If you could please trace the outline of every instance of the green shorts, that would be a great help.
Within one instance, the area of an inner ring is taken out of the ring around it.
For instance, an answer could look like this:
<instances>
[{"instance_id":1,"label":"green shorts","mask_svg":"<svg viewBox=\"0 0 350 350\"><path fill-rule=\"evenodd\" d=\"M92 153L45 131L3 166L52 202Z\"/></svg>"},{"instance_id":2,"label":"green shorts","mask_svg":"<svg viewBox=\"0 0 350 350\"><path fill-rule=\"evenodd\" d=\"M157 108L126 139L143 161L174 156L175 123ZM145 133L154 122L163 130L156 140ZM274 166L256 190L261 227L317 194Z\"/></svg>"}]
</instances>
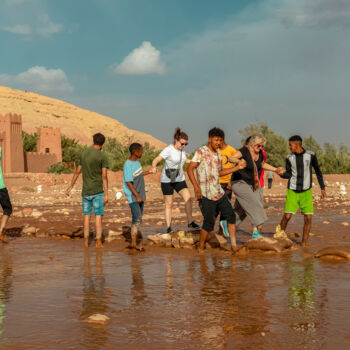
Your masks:
<instances>
[{"instance_id":1,"label":"green shorts","mask_svg":"<svg viewBox=\"0 0 350 350\"><path fill-rule=\"evenodd\" d=\"M285 213L295 214L298 210L300 206L301 212L303 214L308 214L312 215L314 213L313 206L312 192L311 189L301 193L298 193L292 190L288 189L287 190L287 195L285 205Z\"/></svg>"}]
</instances>

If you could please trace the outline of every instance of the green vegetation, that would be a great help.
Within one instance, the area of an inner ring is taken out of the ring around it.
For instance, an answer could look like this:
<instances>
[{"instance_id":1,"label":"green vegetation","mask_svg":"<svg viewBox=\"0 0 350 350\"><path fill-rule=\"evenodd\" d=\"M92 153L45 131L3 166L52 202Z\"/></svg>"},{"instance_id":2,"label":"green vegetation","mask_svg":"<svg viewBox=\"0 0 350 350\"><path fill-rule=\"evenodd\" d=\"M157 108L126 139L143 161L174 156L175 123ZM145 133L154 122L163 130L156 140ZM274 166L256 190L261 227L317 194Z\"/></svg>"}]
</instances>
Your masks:
<instances>
[{"instance_id":1,"label":"green vegetation","mask_svg":"<svg viewBox=\"0 0 350 350\"><path fill-rule=\"evenodd\" d=\"M22 132L23 151L26 152L36 152L37 150L37 135L36 133L32 134L29 134L23 131Z\"/></svg>"},{"instance_id":2,"label":"green vegetation","mask_svg":"<svg viewBox=\"0 0 350 350\"><path fill-rule=\"evenodd\" d=\"M36 191L34 187L28 186L24 186L20 188L22 189L20 190L30 192L34 192Z\"/></svg>"},{"instance_id":3,"label":"green vegetation","mask_svg":"<svg viewBox=\"0 0 350 350\"><path fill-rule=\"evenodd\" d=\"M327 142L322 146L311 136L304 138L303 147L316 153L322 172L326 174L330 173L337 174L341 174L350 173L350 148L341 143L338 148L332 144ZM287 139L271 130L266 123L251 124L239 131L244 139L256 132L261 132L265 137L267 142L265 148L268 158L268 162L275 166L285 166L285 157L289 154L288 143ZM77 140L62 136L61 140L62 150L62 158L63 162L54 164L47 171L51 173L71 173L71 169L65 164L70 163L77 164L83 151L88 147L80 144ZM124 162L130 157L129 146L121 143L114 138L107 138L106 142L103 149L107 156L109 163L110 170L115 171L122 170ZM31 134L22 131L23 147L24 152L36 152L37 133ZM143 147L143 155L141 159L142 166L150 166L153 160L160 152L156 150L146 142ZM163 165L163 162L158 165Z\"/></svg>"},{"instance_id":4,"label":"green vegetation","mask_svg":"<svg viewBox=\"0 0 350 350\"><path fill-rule=\"evenodd\" d=\"M310 150L316 153L321 170L324 174L341 174L350 173L350 150L346 145L340 144L338 148L329 142L324 143L323 147L311 136L303 138L303 146L306 150ZM260 132L266 137L266 143L265 150L267 154L269 164L276 166L285 166L285 158L290 152L288 148L288 140L282 136L278 135L268 127L268 125L264 123L260 123L256 124L252 124L245 128L239 131L243 138L244 139L255 132Z\"/></svg>"},{"instance_id":5,"label":"green vegetation","mask_svg":"<svg viewBox=\"0 0 350 350\"><path fill-rule=\"evenodd\" d=\"M103 148L103 152L107 155L110 170L115 171L122 170L125 162L130 156L129 149L129 145L124 145L122 144L114 138L107 138L106 142ZM149 166L152 162L155 157L159 155L160 152L155 150L154 148L149 145L149 143L145 143L143 146L143 155L140 161L143 166Z\"/></svg>"},{"instance_id":6,"label":"green vegetation","mask_svg":"<svg viewBox=\"0 0 350 350\"><path fill-rule=\"evenodd\" d=\"M268 163L274 166L280 166L285 164L285 159L289 152L287 140L282 136L278 135L273 131L264 123L258 124L252 124L238 132L244 137L244 140L249 136L257 132L263 134L266 139L266 145L264 148L268 156Z\"/></svg>"},{"instance_id":7,"label":"green vegetation","mask_svg":"<svg viewBox=\"0 0 350 350\"><path fill-rule=\"evenodd\" d=\"M73 139L63 136L61 137L62 157L62 161L65 162L73 162L77 164L83 151L88 147L84 145L80 145L78 140Z\"/></svg>"},{"instance_id":8,"label":"green vegetation","mask_svg":"<svg viewBox=\"0 0 350 350\"><path fill-rule=\"evenodd\" d=\"M58 163L53 164L47 169L47 173L64 174L68 174L72 173L72 171L71 169L67 167L67 164L62 162L58 162Z\"/></svg>"}]
</instances>

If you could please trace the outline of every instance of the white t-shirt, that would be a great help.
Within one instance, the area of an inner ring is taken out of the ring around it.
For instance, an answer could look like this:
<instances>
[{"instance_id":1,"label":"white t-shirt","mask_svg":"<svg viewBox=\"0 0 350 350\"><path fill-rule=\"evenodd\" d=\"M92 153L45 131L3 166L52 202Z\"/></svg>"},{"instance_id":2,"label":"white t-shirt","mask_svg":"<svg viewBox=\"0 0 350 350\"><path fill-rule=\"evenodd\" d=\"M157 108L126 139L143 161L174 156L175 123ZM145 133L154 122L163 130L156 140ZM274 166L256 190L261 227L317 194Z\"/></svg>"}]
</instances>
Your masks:
<instances>
[{"instance_id":1,"label":"white t-shirt","mask_svg":"<svg viewBox=\"0 0 350 350\"><path fill-rule=\"evenodd\" d=\"M179 168L179 174L175 181L180 182L185 181L185 175L184 177L183 167L185 163L187 158L186 153L183 149L182 151L175 149L175 147L171 144L164 149L163 149L160 155L165 161L165 163L161 176L161 182L164 183L169 183L171 182L170 178L167 177L165 173L165 169L177 169ZM181 163L180 168L179 166L180 160L181 158ZM181 156L181 151L182 153L182 159Z\"/></svg>"}]
</instances>

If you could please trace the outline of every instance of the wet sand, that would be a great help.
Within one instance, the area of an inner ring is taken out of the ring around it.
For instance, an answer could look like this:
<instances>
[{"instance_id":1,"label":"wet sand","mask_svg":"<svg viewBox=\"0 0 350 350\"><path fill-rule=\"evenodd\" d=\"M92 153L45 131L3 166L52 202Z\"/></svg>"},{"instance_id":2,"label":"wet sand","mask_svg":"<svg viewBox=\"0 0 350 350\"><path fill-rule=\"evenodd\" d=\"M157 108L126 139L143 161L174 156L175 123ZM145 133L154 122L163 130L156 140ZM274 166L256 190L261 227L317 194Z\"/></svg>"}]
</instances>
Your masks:
<instances>
[{"instance_id":1,"label":"wet sand","mask_svg":"<svg viewBox=\"0 0 350 350\"><path fill-rule=\"evenodd\" d=\"M149 247L142 254L125 250L126 243L122 241L107 242L104 249L96 249L92 244L88 250L82 249L82 239L47 238L49 230L66 230L81 226L81 211L78 190L70 200L61 195L66 183L45 185L40 194L23 190L24 185L13 182L9 187L16 213L8 226L14 228L29 224L39 228L38 236L44 238L26 237L10 237L10 244L0 246L0 349L333 349L348 349L350 345L350 334L348 330L348 319L350 315L349 282L350 261L339 259L314 259L313 254L324 246L337 244L349 245L349 226L344 225L349 219L350 205L348 195L339 197L336 185L327 189L331 197L326 201L316 201L312 233L308 247L281 254L254 252L245 257L236 257L224 251L209 249L201 256L195 250ZM157 183L150 181L147 185L149 200L145 208L144 233L164 232L163 207ZM283 208L285 188L277 183L274 189L266 192L266 208L269 219L263 230L269 236L280 219ZM107 208L104 222L107 227L117 231L131 220L126 202L113 200ZM183 204L176 199L174 210L175 228L184 228ZM107 325L88 324L85 319L96 312L111 317ZM298 214L289 225L288 232L301 234L303 218ZM244 222L238 234L238 242L248 239L249 224ZM194 213L198 222L201 217L198 206L194 205ZM120 188L120 184L111 184L111 195ZM39 216L25 211L30 206ZM27 186L35 187L39 182L30 182Z\"/></svg>"}]
</instances>

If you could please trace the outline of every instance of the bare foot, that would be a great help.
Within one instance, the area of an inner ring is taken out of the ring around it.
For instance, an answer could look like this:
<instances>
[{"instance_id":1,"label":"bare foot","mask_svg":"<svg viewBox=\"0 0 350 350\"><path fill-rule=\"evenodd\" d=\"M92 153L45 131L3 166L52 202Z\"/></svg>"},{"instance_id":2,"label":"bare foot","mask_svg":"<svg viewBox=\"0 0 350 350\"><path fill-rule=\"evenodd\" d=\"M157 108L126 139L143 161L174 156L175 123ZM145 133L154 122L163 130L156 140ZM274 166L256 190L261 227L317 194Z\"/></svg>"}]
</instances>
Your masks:
<instances>
[{"instance_id":1,"label":"bare foot","mask_svg":"<svg viewBox=\"0 0 350 350\"><path fill-rule=\"evenodd\" d=\"M135 248L136 250L141 252L145 251L145 248L141 245L137 245Z\"/></svg>"},{"instance_id":2,"label":"bare foot","mask_svg":"<svg viewBox=\"0 0 350 350\"><path fill-rule=\"evenodd\" d=\"M0 237L0 241L3 243L8 243L8 239L2 235Z\"/></svg>"},{"instance_id":3,"label":"bare foot","mask_svg":"<svg viewBox=\"0 0 350 350\"><path fill-rule=\"evenodd\" d=\"M101 240L97 240L96 243L96 248L103 248L103 245Z\"/></svg>"},{"instance_id":4,"label":"bare foot","mask_svg":"<svg viewBox=\"0 0 350 350\"><path fill-rule=\"evenodd\" d=\"M198 248L197 251L199 254L203 254L204 253L204 249L202 248Z\"/></svg>"},{"instance_id":5,"label":"bare foot","mask_svg":"<svg viewBox=\"0 0 350 350\"><path fill-rule=\"evenodd\" d=\"M88 248L89 246L89 240L90 239L86 238L84 240L84 248Z\"/></svg>"},{"instance_id":6,"label":"bare foot","mask_svg":"<svg viewBox=\"0 0 350 350\"><path fill-rule=\"evenodd\" d=\"M237 253L239 249L237 246L231 246L231 250L233 255Z\"/></svg>"}]
</instances>

